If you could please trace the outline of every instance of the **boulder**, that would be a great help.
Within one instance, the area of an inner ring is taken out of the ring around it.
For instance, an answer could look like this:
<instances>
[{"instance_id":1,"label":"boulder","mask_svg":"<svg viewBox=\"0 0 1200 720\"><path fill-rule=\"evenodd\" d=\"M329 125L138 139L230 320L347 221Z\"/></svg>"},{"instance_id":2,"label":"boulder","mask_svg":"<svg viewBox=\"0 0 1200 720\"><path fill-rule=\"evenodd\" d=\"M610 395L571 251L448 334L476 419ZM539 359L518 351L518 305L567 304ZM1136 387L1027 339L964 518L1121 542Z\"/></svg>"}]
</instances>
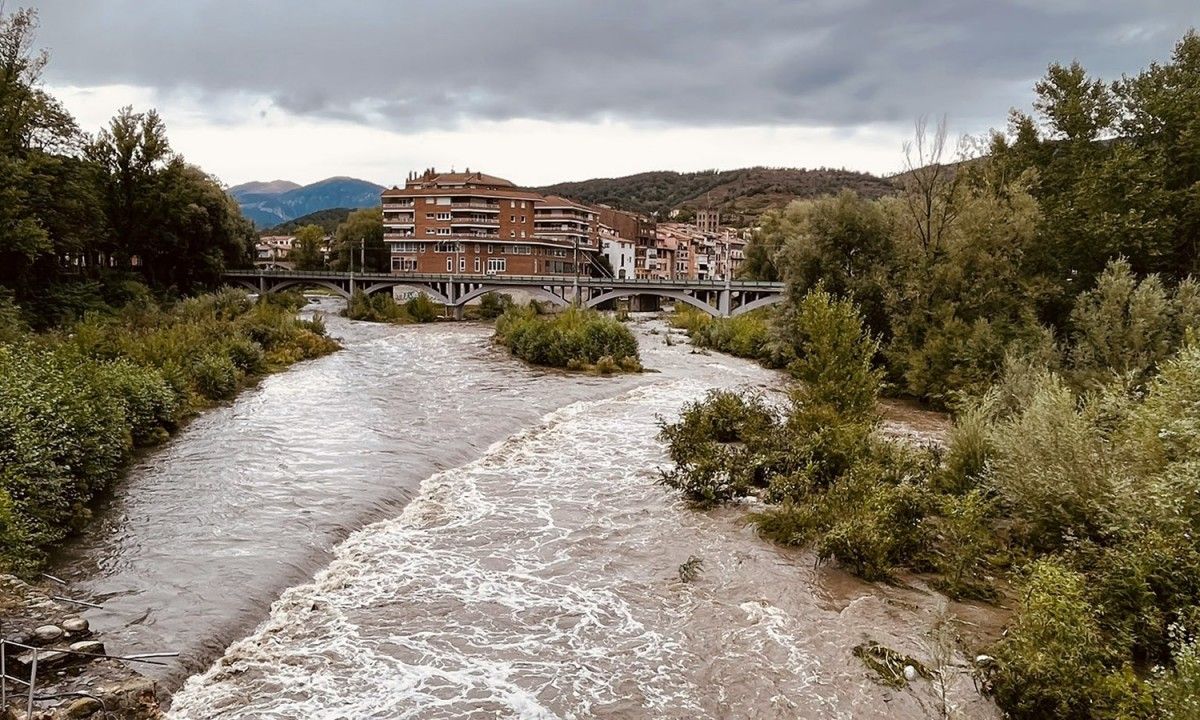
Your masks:
<instances>
[{"instance_id":1,"label":"boulder","mask_svg":"<svg viewBox=\"0 0 1200 720\"><path fill-rule=\"evenodd\" d=\"M33 632L32 640L34 644L46 644L54 642L60 639L64 634L64 630L56 625L43 625L36 628Z\"/></svg>"},{"instance_id":2,"label":"boulder","mask_svg":"<svg viewBox=\"0 0 1200 720\"><path fill-rule=\"evenodd\" d=\"M75 720L89 717L104 709L102 704L98 699L90 697L84 697L75 700L65 709L65 717Z\"/></svg>"},{"instance_id":3,"label":"boulder","mask_svg":"<svg viewBox=\"0 0 1200 720\"><path fill-rule=\"evenodd\" d=\"M61 626L66 632L75 635L80 635L88 632L90 627L88 620L78 617L68 617L62 621Z\"/></svg>"},{"instance_id":4,"label":"boulder","mask_svg":"<svg viewBox=\"0 0 1200 720\"><path fill-rule=\"evenodd\" d=\"M101 641L95 640L85 640L72 643L69 647L73 651L99 655L106 654L104 645Z\"/></svg>"}]
</instances>

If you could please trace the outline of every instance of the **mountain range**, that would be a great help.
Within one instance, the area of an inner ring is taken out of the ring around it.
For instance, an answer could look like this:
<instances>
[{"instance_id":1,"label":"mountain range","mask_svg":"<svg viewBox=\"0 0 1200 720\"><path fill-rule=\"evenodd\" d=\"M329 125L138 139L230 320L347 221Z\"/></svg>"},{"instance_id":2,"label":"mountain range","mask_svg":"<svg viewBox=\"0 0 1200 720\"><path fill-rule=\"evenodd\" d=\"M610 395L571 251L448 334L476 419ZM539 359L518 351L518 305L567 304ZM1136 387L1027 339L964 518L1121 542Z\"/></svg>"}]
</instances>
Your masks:
<instances>
[{"instance_id":1,"label":"mountain range","mask_svg":"<svg viewBox=\"0 0 1200 720\"><path fill-rule=\"evenodd\" d=\"M333 177L303 186L293 182L284 180L250 182L228 188L227 192L238 202L244 215L260 229L274 226L317 211L335 208L360 208L377 206L380 202L380 194L385 187L370 182L348 177Z\"/></svg>"},{"instance_id":2,"label":"mountain range","mask_svg":"<svg viewBox=\"0 0 1200 720\"><path fill-rule=\"evenodd\" d=\"M670 171L654 171L616 178L603 178L563 183L537 188L541 192L559 195L592 204L601 203L625 210L667 218L673 210L712 208L721 210L723 224L738 226L754 223L764 210L783 206L796 198L811 198L851 189L863 197L876 198L896 192L897 187L891 180L870 174L840 169L822 169L750 167L736 170L682 173Z\"/></svg>"},{"instance_id":3,"label":"mountain range","mask_svg":"<svg viewBox=\"0 0 1200 720\"><path fill-rule=\"evenodd\" d=\"M560 195L590 204L602 203L624 210L666 218L675 210L713 208L721 210L723 224L735 226L753 225L764 210L783 206L796 198L810 198L850 189L865 197L876 198L896 192L897 186L893 179L842 169L819 168L815 169L752 167L735 170L691 172L655 171L614 178L602 178L554 184L534 189L542 193ZM333 177L304 186L284 180L250 182L229 188L228 192L237 200L244 214L260 229L284 226L280 231L289 231L293 220L321 211L337 209L344 213L351 209L377 206L383 186L350 177Z\"/></svg>"}]
</instances>

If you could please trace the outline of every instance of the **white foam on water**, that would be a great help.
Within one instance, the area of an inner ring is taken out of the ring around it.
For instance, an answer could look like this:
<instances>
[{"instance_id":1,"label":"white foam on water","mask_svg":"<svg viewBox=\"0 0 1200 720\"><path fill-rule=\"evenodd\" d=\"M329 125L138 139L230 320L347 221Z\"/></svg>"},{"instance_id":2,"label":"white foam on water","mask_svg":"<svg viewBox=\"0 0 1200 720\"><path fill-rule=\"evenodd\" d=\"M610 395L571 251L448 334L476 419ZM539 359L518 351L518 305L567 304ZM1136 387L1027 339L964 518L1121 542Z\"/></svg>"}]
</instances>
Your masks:
<instances>
[{"instance_id":1,"label":"white foam on water","mask_svg":"<svg viewBox=\"0 0 1200 720\"><path fill-rule=\"evenodd\" d=\"M690 511L656 482L664 456L657 434L658 415L670 417L710 388L769 383L769 375L748 364L705 361L702 378L667 372L613 398L572 404L545 416L540 423L492 446L478 461L428 477L400 516L359 529L336 548L334 560L311 581L284 592L256 632L234 644L205 672L190 678L174 699L170 717L180 720L208 718L699 718L886 717L889 713L876 688L861 682L861 667L848 670L842 660L858 632L812 599L810 570L756 540L734 523ZM684 585L676 568L693 553L705 559L701 579ZM679 360L683 350L653 348L646 356ZM880 714L857 714L863 707L878 707Z\"/></svg>"}]
</instances>

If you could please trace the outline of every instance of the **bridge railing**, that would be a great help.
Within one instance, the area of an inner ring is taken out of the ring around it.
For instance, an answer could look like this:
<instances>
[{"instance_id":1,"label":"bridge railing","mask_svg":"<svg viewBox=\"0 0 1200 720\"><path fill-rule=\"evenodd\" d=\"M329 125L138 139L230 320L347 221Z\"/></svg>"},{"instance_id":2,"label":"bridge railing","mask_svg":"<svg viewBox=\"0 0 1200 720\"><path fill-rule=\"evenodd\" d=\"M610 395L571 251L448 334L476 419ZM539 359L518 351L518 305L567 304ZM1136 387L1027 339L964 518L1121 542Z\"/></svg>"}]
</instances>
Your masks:
<instances>
[{"instance_id":1,"label":"bridge railing","mask_svg":"<svg viewBox=\"0 0 1200 720\"><path fill-rule=\"evenodd\" d=\"M361 272L352 273L333 271L308 270L304 271L280 269L225 270L224 277L255 278L262 277L282 279L347 280L352 278L357 281L463 282L496 285L543 285L568 286L577 282L572 276L552 275L505 275L397 272L393 273ZM583 287L660 287L695 289L719 289L778 291L783 290L784 284L777 282L748 280L684 279L650 279L628 278L624 279L581 277L577 283Z\"/></svg>"}]
</instances>

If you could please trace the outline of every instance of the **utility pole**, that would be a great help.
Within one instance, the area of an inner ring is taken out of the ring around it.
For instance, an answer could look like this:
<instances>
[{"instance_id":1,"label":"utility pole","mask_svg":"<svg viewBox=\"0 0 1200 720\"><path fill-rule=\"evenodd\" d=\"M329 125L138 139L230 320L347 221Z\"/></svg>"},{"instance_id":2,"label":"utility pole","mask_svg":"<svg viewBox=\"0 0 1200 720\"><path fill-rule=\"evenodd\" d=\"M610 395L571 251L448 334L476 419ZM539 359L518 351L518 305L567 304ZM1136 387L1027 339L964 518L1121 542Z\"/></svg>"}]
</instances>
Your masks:
<instances>
[{"instance_id":1,"label":"utility pole","mask_svg":"<svg viewBox=\"0 0 1200 720\"><path fill-rule=\"evenodd\" d=\"M348 251L349 269L349 284L351 297L352 299L355 291L353 259L353 251L351 246L346 247Z\"/></svg>"},{"instance_id":2,"label":"utility pole","mask_svg":"<svg viewBox=\"0 0 1200 720\"><path fill-rule=\"evenodd\" d=\"M360 239L360 265L361 271L365 273L366 269L365 264L365 236Z\"/></svg>"},{"instance_id":3,"label":"utility pole","mask_svg":"<svg viewBox=\"0 0 1200 720\"><path fill-rule=\"evenodd\" d=\"M577 233L574 237L574 281L573 285L574 295L574 302L576 306L580 305L579 272L579 237Z\"/></svg>"}]
</instances>

